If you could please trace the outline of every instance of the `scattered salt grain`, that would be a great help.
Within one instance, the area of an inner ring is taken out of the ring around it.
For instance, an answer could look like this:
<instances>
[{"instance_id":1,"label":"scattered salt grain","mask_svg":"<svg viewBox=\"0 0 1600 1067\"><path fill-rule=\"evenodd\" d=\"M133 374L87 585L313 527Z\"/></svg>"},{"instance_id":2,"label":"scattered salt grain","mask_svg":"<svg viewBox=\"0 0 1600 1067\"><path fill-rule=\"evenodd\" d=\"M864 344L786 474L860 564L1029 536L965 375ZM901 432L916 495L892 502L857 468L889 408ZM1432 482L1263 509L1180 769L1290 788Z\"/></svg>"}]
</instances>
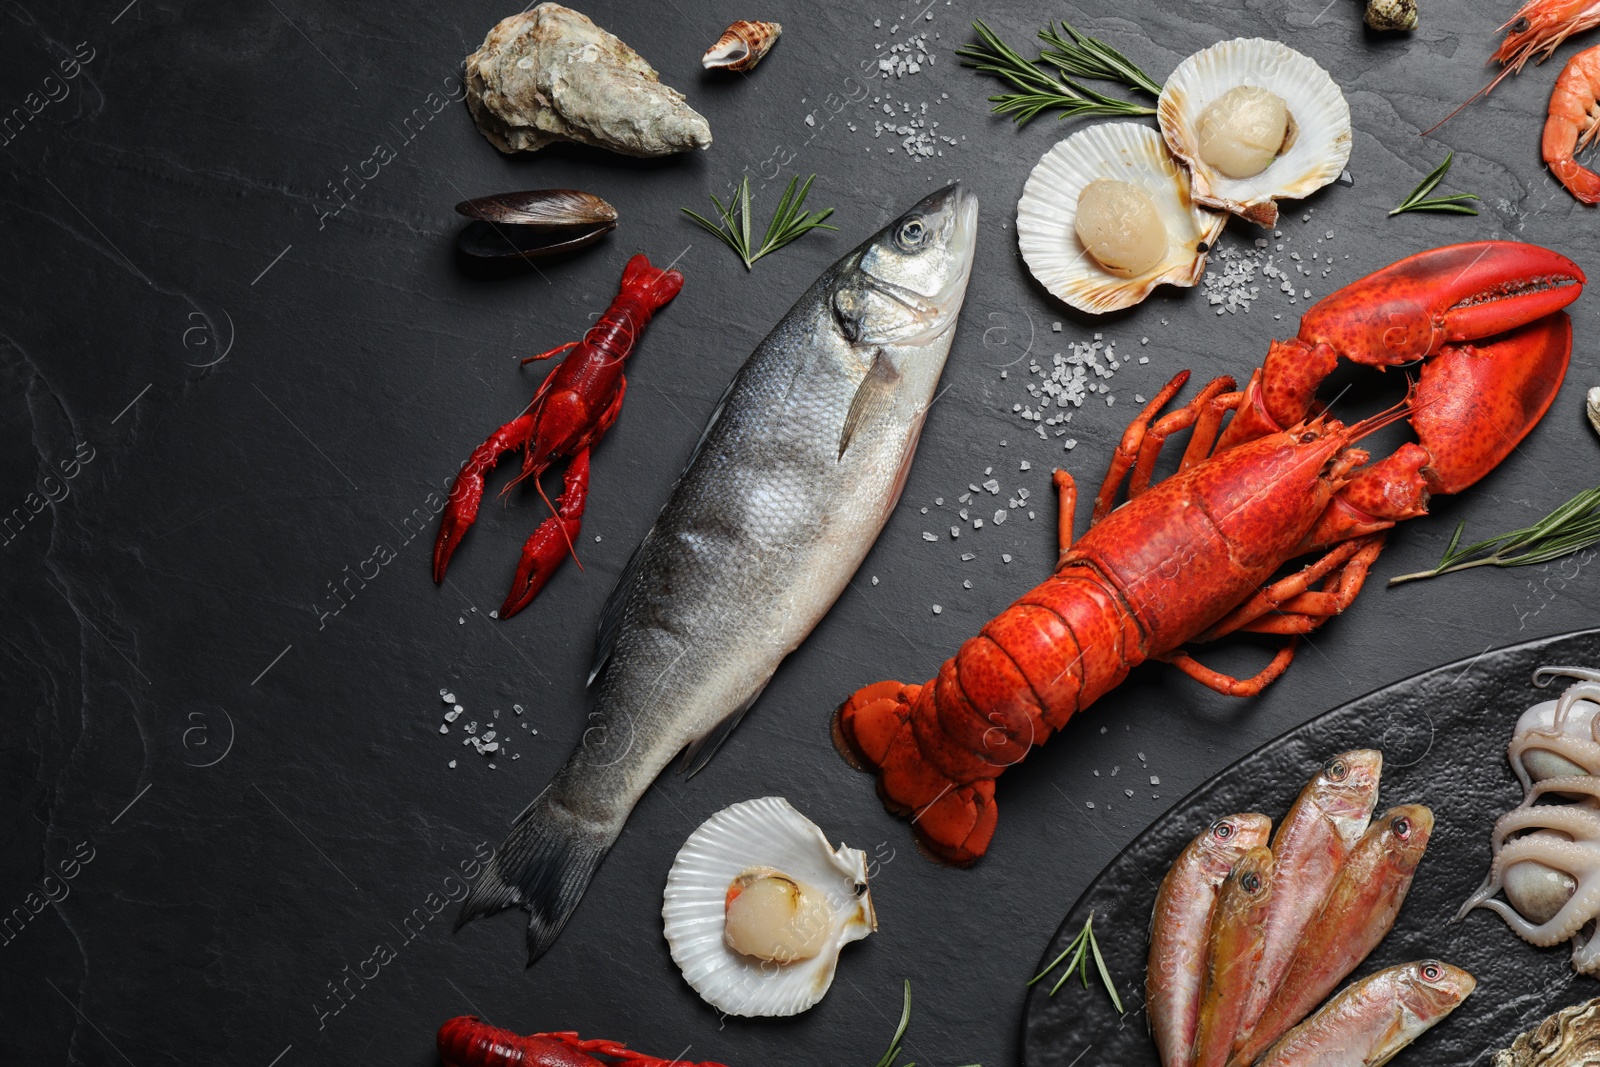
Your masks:
<instances>
[{"instance_id":1,"label":"scattered salt grain","mask_svg":"<svg viewBox=\"0 0 1600 1067\"><path fill-rule=\"evenodd\" d=\"M1004 509L995 511L993 518L993 521L996 525L1001 524L1006 520L1007 513Z\"/></svg>"},{"instance_id":2,"label":"scattered salt grain","mask_svg":"<svg viewBox=\"0 0 1600 1067\"><path fill-rule=\"evenodd\" d=\"M878 576L874 575L871 578L871 584L876 587L879 583L879 579Z\"/></svg>"},{"instance_id":3,"label":"scattered salt grain","mask_svg":"<svg viewBox=\"0 0 1600 1067\"><path fill-rule=\"evenodd\" d=\"M1149 780L1151 786L1158 786L1161 784L1159 776L1151 776Z\"/></svg>"},{"instance_id":4,"label":"scattered salt grain","mask_svg":"<svg viewBox=\"0 0 1600 1067\"><path fill-rule=\"evenodd\" d=\"M942 613L942 606L938 604L934 604L932 607L932 613L937 615Z\"/></svg>"},{"instance_id":5,"label":"scattered salt grain","mask_svg":"<svg viewBox=\"0 0 1600 1067\"><path fill-rule=\"evenodd\" d=\"M937 536L930 532L924 531L922 535L923 540L929 542L935 542L938 540Z\"/></svg>"},{"instance_id":6,"label":"scattered salt grain","mask_svg":"<svg viewBox=\"0 0 1600 1067\"><path fill-rule=\"evenodd\" d=\"M1009 564L1012 560L1012 556L1009 554L1002 554L1002 563Z\"/></svg>"},{"instance_id":7,"label":"scattered salt grain","mask_svg":"<svg viewBox=\"0 0 1600 1067\"><path fill-rule=\"evenodd\" d=\"M452 769L456 768L457 764L457 760L453 759L448 762L448 767Z\"/></svg>"}]
</instances>

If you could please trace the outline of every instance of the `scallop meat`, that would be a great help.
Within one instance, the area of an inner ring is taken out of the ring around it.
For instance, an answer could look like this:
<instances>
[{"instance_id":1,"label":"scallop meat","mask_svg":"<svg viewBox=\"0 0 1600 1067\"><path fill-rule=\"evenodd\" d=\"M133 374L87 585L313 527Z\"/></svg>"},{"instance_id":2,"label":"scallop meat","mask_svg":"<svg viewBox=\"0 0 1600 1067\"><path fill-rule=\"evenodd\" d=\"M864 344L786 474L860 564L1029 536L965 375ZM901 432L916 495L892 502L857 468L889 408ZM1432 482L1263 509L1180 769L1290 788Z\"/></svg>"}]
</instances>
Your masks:
<instances>
[{"instance_id":1,"label":"scallop meat","mask_svg":"<svg viewBox=\"0 0 1600 1067\"><path fill-rule=\"evenodd\" d=\"M1185 59L1167 80L1158 103L1158 120L1168 148L1191 173L1194 199L1202 205L1234 213L1270 229L1278 218L1277 200L1303 198L1339 177L1348 161L1353 139L1349 107L1339 87L1317 62L1279 42L1258 38L1241 38L1220 42Z\"/></svg>"},{"instance_id":2,"label":"scallop meat","mask_svg":"<svg viewBox=\"0 0 1600 1067\"><path fill-rule=\"evenodd\" d=\"M843 846L833 848L822 830L780 797L766 797L737 803L715 814L694 831L676 857L668 877L662 910L665 936L673 959L692 988L717 1011L736 1016L792 1016L815 1006L831 985L842 946L876 931L876 919L868 887L865 852Z\"/></svg>"},{"instance_id":3,"label":"scallop meat","mask_svg":"<svg viewBox=\"0 0 1600 1067\"><path fill-rule=\"evenodd\" d=\"M1204 274L1206 255L1228 218L1199 205L1191 194L1189 175L1168 153L1158 132L1137 123L1106 123L1082 129L1048 151L1031 172L1017 207L1018 246L1033 276L1055 296L1081 311L1105 313L1138 304L1158 285L1194 286Z\"/></svg>"}]
</instances>

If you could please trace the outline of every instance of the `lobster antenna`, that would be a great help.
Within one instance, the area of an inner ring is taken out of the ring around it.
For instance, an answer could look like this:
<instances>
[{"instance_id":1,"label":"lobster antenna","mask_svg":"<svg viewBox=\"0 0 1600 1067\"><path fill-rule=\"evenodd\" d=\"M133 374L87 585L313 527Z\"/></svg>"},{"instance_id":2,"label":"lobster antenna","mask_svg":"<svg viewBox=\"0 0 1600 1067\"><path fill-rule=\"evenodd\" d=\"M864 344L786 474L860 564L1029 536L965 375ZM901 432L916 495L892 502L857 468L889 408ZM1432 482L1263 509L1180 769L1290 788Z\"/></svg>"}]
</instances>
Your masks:
<instances>
[{"instance_id":1,"label":"lobster antenna","mask_svg":"<svg viewBox=\"0 0 1600 1067\"><path fill-rule=\"evenodd\" d=\"M1406 417L1415 409L1414 398L1418 387L1416 379L1410 379L1406 396L1394 405L1375 414L1357 423L1350 427L1350 443L1354 443Z\"/></svg>"},{"instance_id":2,"label":"lobster antenna","mask_svg":"<svg viewBox=\"0 0 1600 1067\"><path fill-rule=\"evenodd\" d=\"M1437 130L1476 100L1486 95L1515 69L1507 66L1491 82L1474 94L1433 126L1420 132L1418 136L1427 136Z\"/></svg>"}]
</instances>

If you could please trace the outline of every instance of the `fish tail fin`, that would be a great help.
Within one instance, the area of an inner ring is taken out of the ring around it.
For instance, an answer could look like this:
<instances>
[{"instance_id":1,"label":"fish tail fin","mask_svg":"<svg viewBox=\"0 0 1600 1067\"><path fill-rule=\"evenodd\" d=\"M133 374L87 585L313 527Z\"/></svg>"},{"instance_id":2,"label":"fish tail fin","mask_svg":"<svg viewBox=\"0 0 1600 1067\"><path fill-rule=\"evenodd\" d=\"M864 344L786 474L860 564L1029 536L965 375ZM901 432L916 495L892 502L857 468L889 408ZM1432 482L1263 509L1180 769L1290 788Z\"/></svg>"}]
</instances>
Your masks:
<instances>
[{"instance_id":1,"label":"fish tail fin","mask_svg":"<svg viewBox=\"0 0 1600 1067\"><path fill-rule=\"evenodd\" d=\"M515 905L530 912L527 939L530 966L550 948L575 910L594 875L615 840L618 830L590 823L543 796L530 807L501 844L463 902L455 924L456 931L469 922Z\"/></svg>"}]
</instances>

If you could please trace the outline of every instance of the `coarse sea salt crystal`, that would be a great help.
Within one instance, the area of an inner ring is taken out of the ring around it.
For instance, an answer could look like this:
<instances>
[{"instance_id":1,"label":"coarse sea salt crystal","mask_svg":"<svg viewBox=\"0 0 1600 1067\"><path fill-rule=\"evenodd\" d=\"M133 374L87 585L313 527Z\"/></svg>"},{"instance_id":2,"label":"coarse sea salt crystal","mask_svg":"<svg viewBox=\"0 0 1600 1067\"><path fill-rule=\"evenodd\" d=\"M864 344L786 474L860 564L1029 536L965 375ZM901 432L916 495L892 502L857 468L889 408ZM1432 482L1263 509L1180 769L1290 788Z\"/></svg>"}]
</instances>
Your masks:
<instances>
[{"instance_id":1,"label":"coarse sea salt crystal","mask_svg":"<svg viewBox=\"0 0 1600 1067\"><path fill-rule=\"evenodd\" d=\"M924 541L935 542L938 540L937 536L930 532L924 531L922 537Z\"/></svg>"},{"instance_id":2,"label":"coarse sea salt crystal","mask_svg":"<svg viewBox=\"0 0 1600 1067\"><path fill-rule=\"evenodd\" d=\"M938 604L934 604L932 607L932 613L937 615L942 613L942 606Z\"/></svg>"}]
</instances>

